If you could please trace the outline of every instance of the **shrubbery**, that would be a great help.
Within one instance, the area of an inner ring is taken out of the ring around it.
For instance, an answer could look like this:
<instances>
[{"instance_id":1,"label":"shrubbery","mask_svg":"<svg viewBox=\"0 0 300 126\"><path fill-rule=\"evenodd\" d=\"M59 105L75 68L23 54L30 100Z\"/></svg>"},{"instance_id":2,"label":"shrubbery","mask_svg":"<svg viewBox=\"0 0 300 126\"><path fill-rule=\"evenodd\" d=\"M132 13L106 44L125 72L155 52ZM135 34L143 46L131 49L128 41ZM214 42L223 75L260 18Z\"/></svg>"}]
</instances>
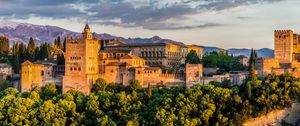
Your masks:
<instances>
[{"instance_id":1,"label":"shrubbery","mask_svg":"<svg viewBox=\"0 0 300 126\"><path fill-rule=\"evenodd\" d=\"M300 89L300 80L289 75L280 75L282 76L269 75L263 80L249 81L246 85L230 87L219 85L211 85L207 86L197 85L189 89L183 87L161 88L147 88L143 89L135 87L136 82L132 82L132 87L125 88L118 85L116 86L107 85L105 81L100 81L91 94L87 96L78 91L72 90L64 94L60 94L58 90L56 90L54 85L48 85L41 89L34 89L32 92L20 93L14 88L8 88L0 93L0 125L60 125L186 125L190 126L197 125L241 125L246 119L264 114L275 109L279 109L290 106L296 99L299 99ZM251 86L250 90L248 87L249 83Z\"/></svg>"}]
</instances>

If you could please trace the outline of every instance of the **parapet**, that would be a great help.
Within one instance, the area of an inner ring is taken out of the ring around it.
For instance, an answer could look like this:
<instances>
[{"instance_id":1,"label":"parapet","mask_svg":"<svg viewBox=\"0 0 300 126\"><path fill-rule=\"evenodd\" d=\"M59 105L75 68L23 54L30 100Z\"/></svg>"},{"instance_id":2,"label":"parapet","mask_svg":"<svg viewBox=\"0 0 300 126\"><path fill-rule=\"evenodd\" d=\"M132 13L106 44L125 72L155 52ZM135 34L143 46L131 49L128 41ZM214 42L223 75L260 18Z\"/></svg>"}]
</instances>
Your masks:
<instances>
[{"instance_id":1,"label":"parapet","mask_svg":"<svg viewBox=\"0 0 300 126\"><path fill-rule=\"evenodd\" d=\"M274 33L277 34L282 34L293 33L293 31L289 29L285 30L274 30Z\"/></svg>"}]
</instances>

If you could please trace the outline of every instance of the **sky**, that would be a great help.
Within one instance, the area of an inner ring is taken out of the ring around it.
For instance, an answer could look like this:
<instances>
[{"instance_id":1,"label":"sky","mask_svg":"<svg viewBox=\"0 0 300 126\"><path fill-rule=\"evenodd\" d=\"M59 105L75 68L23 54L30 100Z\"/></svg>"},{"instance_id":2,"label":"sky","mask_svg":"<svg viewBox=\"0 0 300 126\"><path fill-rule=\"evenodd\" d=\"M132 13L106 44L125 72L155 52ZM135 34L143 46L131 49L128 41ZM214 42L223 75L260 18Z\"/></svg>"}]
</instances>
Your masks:
<instances>
[{"instance_id":1,"label":"sky","mask_svg":"<svg viewBox=\"0 0 300 126\"><path fill-rule=\"evenodd\" d=\"M76 32L81 32L85 23L89 22L92 31L98 33L106 33L122 37L133 37L149 38L156 35L161 37L183 42L187 44L194 44L208 46L214 46L224 48L274 48L273 30L284 29L291 29L300 33L300 0L0 0L0 18L7 20L42 25L49 25L58 26Z\"/></svg>"}]
</instances>

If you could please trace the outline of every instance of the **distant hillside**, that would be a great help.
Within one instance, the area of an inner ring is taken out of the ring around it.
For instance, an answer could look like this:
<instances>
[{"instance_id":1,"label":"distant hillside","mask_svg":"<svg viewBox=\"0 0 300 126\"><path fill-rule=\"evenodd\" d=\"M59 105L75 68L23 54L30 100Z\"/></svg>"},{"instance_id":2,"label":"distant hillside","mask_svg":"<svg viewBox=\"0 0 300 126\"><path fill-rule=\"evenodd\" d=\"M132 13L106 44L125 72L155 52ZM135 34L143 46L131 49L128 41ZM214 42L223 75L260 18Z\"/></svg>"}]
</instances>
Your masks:
<instances>
[{"instance_id":1,"label":"distant hillside","mask_svg":"<svg viewBox=\"0 0 300 126\"><path fill-rule=\"evenodd\" d=\"M43 42L52 43L53 43L55 38L59 36L62 38L69 38L74 37L72 38L77 38L81 37L81 33L75 32L70 31L59 27L46 25L47 26L40 25L36 25L25 23L20 23L2 20L0 20L0 35L5 36L9 38L11 44L16 41L21 42L28 43L30 37L33 37L37 45ZM127 43L155 43L160 42L169 43L173 43L181 45L185 45L181 42L180 42L169 39L160 38L159 36L155 36L150 38L126 38L115 36L108 34L105 33L101 34L93 33L93 37L100 39L117 39L121 41L123 41ZM242 55L249 56L250 54L250 50L248 49L228 49L229 52L236 56L237 55ZM257 50L259 57L273 57L273 50L265 48L259 50ZM199 46L204 48L204 53L213 51L217 51L221 50L221 48L213 47L201 46Z\"/></svg>"},{"instance_id":2,"label":"distant hillside","mask_svg":"<svg viewBox=\"0 0 300 126\"><path fill-rule=\"evenodd\" d=\"M273 58L274 56L274 51L271 49L267 48L264 48L260 49L256 50L256 51L258 55L258 57L267 58ZM234 49L228 49L228 52L236 56L240 55L244 55L248 57L250 57L251 50L249 49L236 49L232 48Z\"/></svg>"}]
</instances>

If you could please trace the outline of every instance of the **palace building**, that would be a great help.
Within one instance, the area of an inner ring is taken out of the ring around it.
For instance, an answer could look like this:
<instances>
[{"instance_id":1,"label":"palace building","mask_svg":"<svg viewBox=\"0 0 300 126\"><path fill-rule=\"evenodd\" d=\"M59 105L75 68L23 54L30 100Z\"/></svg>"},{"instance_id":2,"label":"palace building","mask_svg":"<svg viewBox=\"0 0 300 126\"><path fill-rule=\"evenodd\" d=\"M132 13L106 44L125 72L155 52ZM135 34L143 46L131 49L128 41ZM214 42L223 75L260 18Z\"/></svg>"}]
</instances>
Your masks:
<instances>
[{"instance_id":1,"label":"palace building","mask_svg":"<svg viewBox=\"0 0 300 126\"><path fill-rule=\"evenodd\" d=\"M36 62L32 63L27 61L22 64L22 75L21 92L33 89L35 87L42 87L45 83L50 82L60 85L61 82L63 92L64 93L72 89L78 90L86 94L90 93L92 86L98 78L103 78L109 83L117 83L122 84L125 86L129 86L131 80L139 80L141 87L156 86L171 86L181 84L185 84L189 86L200 83L202 79L202 64L184 64L185 58L190 48L196 51L200 58L202 54L202 48L195 46L189 46L162 43L146 44L128 44L115 40L100 40L93 38L92 33L88 24L87 23L82 34L82 38L72 39L67 39L66 44L66 52L64 52L65 61L64 74L60 81L48 81L51 80L57 80L56 73L61 73L62 68L57 65L54 65L50 68L47 64ZM171 67L180 66L184 69L179 73L164 73L162 69L163 66ZM46 74L52 69L51 75L54 79L45 78Z\"/></svg>"},{"instance_id":2,"label":"palace building","mask_svg":"<svg viewBox=\"0 0 300 126\"><path fill-rule=\"evenodd\" d=\"M200 58L202 57L202 48L199 47L194 45L188 45L188 46L180 44L175 44L170 42L168 43L136 43L126 44L116 40L108 42L105 43L103 48L106 50L132 50L132 54L140 57L146 60L146 65L157 67L175 68L180 66L180 65L185 63L185 58L188 53L192 50L195 50Z\"/></svg>"}]
</instances>

